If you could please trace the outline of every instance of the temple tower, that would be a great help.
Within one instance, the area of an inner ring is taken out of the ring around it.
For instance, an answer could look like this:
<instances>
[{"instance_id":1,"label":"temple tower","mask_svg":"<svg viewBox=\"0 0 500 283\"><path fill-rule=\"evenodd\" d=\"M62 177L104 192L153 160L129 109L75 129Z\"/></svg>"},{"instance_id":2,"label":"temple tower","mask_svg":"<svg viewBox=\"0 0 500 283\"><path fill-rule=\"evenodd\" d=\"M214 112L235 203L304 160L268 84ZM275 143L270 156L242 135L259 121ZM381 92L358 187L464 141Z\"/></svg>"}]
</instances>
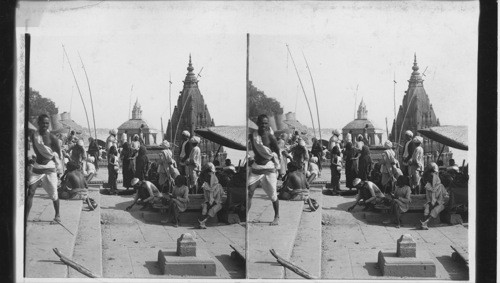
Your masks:
<instances>
[{"instance_id":1,"label":"temple tower","mask_svg":"<svg viewBox=\"0 0 500 283\"><path fill-rule=\"evenodd\" d=\"M413 132L414 136L417 135L417 130L428 128L440 125L439 120L436 116L428 95L424 89L422 76L419 71L419 67L417 63L416 53L414 59L411 76L408 81L409 85L403 99L402 105L400 105L395 124L398 128L394 129L394 124L391 131L391 140L404 145L404 134L407 130L411 130ZM424 138L424 143L422 146L425 152L434 154L436 150L441 150L441 145ZM400 151L400 155L402 155L402 151Z\"/></svg>"},{"instance_id":2,"label":"temple tower","mask_svg":"<svg viewBox=\"0 0 500 283\"><path fill-rule=\"evenodd\" d=\"M185 130L189 131L193 137L195 129L215 126L214 122L209 113L208 108L200 91L198 85L198 80L192 64L191 56L190 54L187 70L188 72L185 77L183 89L178 97L177 104L174 108L171 120L168 121L167 131L165 135L167 140L171 142L173 141L178 146L173 147L175 156L178 157L180 150L180 146L182 143L182 138L181 133ZM202 138L199 146L203 155L209 156L217 151L218 145Z\"/></svg>"}]
</instances>

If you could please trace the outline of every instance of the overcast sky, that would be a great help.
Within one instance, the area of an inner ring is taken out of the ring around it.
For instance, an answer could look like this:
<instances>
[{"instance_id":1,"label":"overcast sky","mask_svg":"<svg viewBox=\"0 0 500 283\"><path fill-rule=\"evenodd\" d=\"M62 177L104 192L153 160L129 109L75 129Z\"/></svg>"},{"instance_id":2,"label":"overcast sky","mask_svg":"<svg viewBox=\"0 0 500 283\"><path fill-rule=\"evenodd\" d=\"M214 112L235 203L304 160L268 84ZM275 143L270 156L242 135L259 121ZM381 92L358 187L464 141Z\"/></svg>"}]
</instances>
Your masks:
<instances>
[{"instance_id":1,"label":"overcast sky","mask_svg":"<svg viewBox=\"0 0 500 283\"><path fill-rule=\"evenodd\" d=\"M354 94L359 84L357 105L363 97L368 109L368 117L379 127L385 129L385 117L389 118L389 128L393 117L393 77L396 76L396 98L398 107L407 88L415 51L421 72L427 67L424 85L441 124L475 124L476 92L478 2L349 2L345 1L245 2L190 1L184 2L112 2L21 2L18 11L19 31L32 33L31 86L56 102L60 112L71 110L73 119L85 127L86 120L75 84L61 45L65 45L89 110L88 89L77 51L84 61L91 84L98 127L117 127L129 117L129 100L139 99L146 120L155 128L160 129L160 116L168 120L168 77L172 76L172 101L175 105L185 75L190 52L196 74L203 67L199 86L216 125L243 125L245 121L245 91L246 33L250 33L250 78L258 88L281 102L285 112L297 110L297 117L302 123L311 126L310 116L291 61L287 54L285 43L289 45L314 112L315 107L311 83L302 54L304 52L312 72L318 97L321 126L341 128L354 118Z\"/></svg>"}]
</instances>

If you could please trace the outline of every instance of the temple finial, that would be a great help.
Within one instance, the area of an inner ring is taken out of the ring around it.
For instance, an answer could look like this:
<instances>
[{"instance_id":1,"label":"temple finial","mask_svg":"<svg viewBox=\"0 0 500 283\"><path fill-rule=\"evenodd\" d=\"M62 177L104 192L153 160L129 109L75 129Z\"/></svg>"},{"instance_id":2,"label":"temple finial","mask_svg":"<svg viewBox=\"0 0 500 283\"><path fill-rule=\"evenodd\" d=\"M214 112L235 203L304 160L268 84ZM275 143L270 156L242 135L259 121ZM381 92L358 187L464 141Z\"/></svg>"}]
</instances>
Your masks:
<instances>
[{"instance_id":1,"label":"temple finial","mask_svg":"<svg viewBox=\"0 0 500 283\"><path fill-rule=\"evenodd\" d=\"M191 73L194 69L192 66L191 54L189 54L189 62L187 70Z\"/></svg>"},{"instance_id":2,"label":"temple finial","mask_svg":"<svg viewBox=\"0 0 500 283\"><path fill-rule=\"evenodd\" d=\"M414 62L416 65L417 61L416 56L416 51L414 54Z\"/></svg>"}]
</instances>

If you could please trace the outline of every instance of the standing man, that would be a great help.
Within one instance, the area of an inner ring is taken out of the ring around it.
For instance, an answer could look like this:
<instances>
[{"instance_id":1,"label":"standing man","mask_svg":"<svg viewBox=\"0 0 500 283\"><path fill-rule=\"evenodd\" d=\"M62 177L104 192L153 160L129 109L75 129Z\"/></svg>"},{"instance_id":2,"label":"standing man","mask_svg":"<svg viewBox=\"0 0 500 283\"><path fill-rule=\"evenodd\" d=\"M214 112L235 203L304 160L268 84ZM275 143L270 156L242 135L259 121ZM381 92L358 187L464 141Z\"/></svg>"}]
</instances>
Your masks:
<instances>
[{"instance_id":1,"label":"standing man","mask_svg":"<svg viewBox=\"0 0 500 283\"><path fill-rule=\"evenodd\" d=\"M409 162L410 170L409 168L410 182L410 186L412 190L415 194L420 194L420 183L421 175L424 169L424 162L423 158L424 152L421 146L423 142L423 138L421 136L417 136L413 138L414 149L411 158Z\"/></svg>"},{"instance_id":2,"label":"standing man","mask_svg":"<svg viewBox=\"0 0 500 283\"><path fill-rule=\"evenodd\" d=\"M190 141L192 145L192 148L188 159L186 165L188 169L188 174L189 178L188 183L189 188L193 190L194 193L197 193L197 187L198 189L197 183L201 169L201 150L198 146L201 140L200 137L193 136Z\"/></svg>"},{"instance_id":3,"label":"standing man","mask_svg":"<svg viewBox=\"0 0 500 283\"><path fill-rule=\"evenodd\" d=\"M264 190L272 202L275 214L274 219L269 225L279 225L279 203L277 195L277 169L279 169L280 159L280 152L277 141L273 134L271 134L269 124L269 118L264 114L260 114L257 119L258 130L249 135L250 146L254 154L253 162L248 162L251 164L250 173L248 179L248 211L250 210L252 197L259 183L261 183Z\"/></svg>"},{"instance_id":4,"label":"standing man","mask_svg":"<svg viewBox=\"0 0 500 283\"><path fill-rule=\"evenodd\" d=\"M121 134L120 141L120 147L123 147L123 144L126 142L128 142L128 134L126 130Z\"/></svg>"},{"instance_id":5,"label":"standing man","mask_svg":"<svg viewBox=\"0 0 500 283\"><path fill-rule=\"evenodd\" d=\"M403 168L403 172L405 176L410 176L410 173L409 162L412 157L415 147L412 141L413 137L413 133L409 130L408 129L405 133L406 142L404 146L403 159L403 163L404 167Z\"/></svg>"},{"instance_id":6,"label":"standing man","mask_svg":"<svg viewBox=\"0 0 500 283\"><path fill-rule=\"evenodd\" d=\"M364 141L366 145L370 145L370 141L368 133L368 129L369 125L367 124L366 124L364 129L363 130L363 135Z\"/></svg>"},{"instance_id":7,"label":"standing man","mask_svg":"<svg viewBox=\"0 0 500 283\"><path fill-rule=\"evenodd\" d=\"M332 135L333 134L329 141L328 148L328 149L331 153L333 149L333 147L337 146L339 149L340 152L340 141L339 137L340 135L340 131L337 129L336 129L332 131Z\"/></svg>"},{"instance_id":8,"label":"standing man","mask_svg":"<svg viewBox=\"0 0 500 283\"><path fill-rule=\"evenodd\" d=\"M60 154L61 150L57 138L48 131L50 120L47 114L43 114L38 117L38 131L34 131L32 134L31 139L36 156L35 162L29 175L28 190L25 212L25 223L27 219L32 206L33 198L40 180L42 182L42 186L52 200L55 212L55 216L51 224L60 223L59 202L57 188L58 180L57 169L61 164L61 158Z\"/></svg>"},{"instance_id":9,"label":"standing man","mask_svg":"<svg viewBox=\"0 0 500 283\"><path fill-rule=\"evenodd\" d=\"M189 131L185 130L182 133L183 142L181 146L180 153L179 158L180 156L179 169L181 170L179 170L181 174L187 177L188 175L188 169L186 165L186 162L189 157L191 152L192 146L190 142L190 135Z\"/></svg>"},{"instance_id":10,"label":"standing man","mask_svg":"<svg viewBox=\"0 0 500 283\"><path fill-rule=\"evenodd\" d=\"M349 130L349 131L346 136L346 142L351 142L352 144L352 130Z\"/></svg>"},{"instance_id":11,"label":"standing man","mask_svg":"<svg viewBox=\"0 0 500 283\"><path fill-rule=\"evenodd\" d=\"M117 133L117 131L116 129L112 129L109 131L109 135L110 134L106 140L106 153L109 154L109 151L112 146L116 146L114 147L118 149L118 142L116 137Z\"/></svg>"}]
</instances>

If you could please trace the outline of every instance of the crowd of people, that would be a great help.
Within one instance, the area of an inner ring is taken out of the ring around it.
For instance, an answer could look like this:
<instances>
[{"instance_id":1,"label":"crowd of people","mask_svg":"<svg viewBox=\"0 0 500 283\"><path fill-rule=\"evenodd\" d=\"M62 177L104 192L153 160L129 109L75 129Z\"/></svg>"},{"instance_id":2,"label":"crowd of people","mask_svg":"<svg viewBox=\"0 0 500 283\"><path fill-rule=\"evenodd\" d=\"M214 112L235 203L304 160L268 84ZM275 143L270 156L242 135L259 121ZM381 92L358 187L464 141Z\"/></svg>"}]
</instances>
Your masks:
<instances>
[{"instance_id":1,"label":"crowd of people","mask_svg":"<svg viewBox=\"0 0 500 283\"><path fill-rule=\"evenodd\" d=\"M49 131L50 121L48 115L39 115L38 120L38 129L31 130L28 136L34 154L28 158L27 163L29 172L25 219L27 219L31 208L35 191L40 185L46 190L53 202L55 212L54 223L60 223L59 199L83 199L93 211L98 204L88 196L88 185L99 172L99 161L106 160L108 175L105 192L111 195L124 194L134 194L134 201L125 209L130 211L137 202L143 205L142 210L152 209L156 206L168 207L167 219L161 221L165 224L171 222L177 227L180 223L180 214L188 208L189 194L202 194L204 199L200 209L199 228L205 229L208 218L215 217L222 207L222 198L224 191L215 172L226 172L225 177L236 174L236 169L229 159L225 159L225 167L216 162L217 166L210 161L202 167L201 151L199 147L200 137L193 136L187 131L182 132L183 141L180 147L180 156L178 162L175 160L171 145L166 139L162 141L158 158L150 160L143 138L139 135L135 135L128 141L126 134L118 138L116 129L110 130L104 146L99 146L96 139L91 136L88 140L88 146L86 151L83 139L72 129L65 137L61 132L53 133ZM117 182L120 169L123 176L123 190L118 189Z\"/></svg>"},{"instance_id":2,"label":"crowd of people","mask_svg":"<svg viewBox=\"0 0 500 283\"><path fill-rule=\"evenodd\" d=\"M357 198L355 204L347 209L351 211L358 205L364 206L364 210L374 210L377 206L388 208L391 216L384 224L393 223L396 227L400 227L402 214L408 211L413 194L425 195L424 216L421 225L421 229L428 229L428 224L431 219L439 217L445 206L445 202L448 198L449 188L453 174L458 173L458 167L451 158L449 167L444 167L441 161L429 163L424 169L423 137L414 135L411 131L406 130L401 165L390 141L385 141L380 160L373 162L367 133L353 137L350 130L344 141L339 130L334 130L326 147L316 138L311 138L312 144L307 148L305 135L296 131L290 137L285 133L275 134L269 126L269 119L265 114L257 117L257 128L249 134L249 150L252 154L249 159L248 196L248 208L250 208L255 189L260 185L267 194L273 205L275 215L271 225L279 225L279 200L308 200L310 184L321 175L322 163L329 156L331 175L330 181L333 194L340 193L340 178L344 168L346 187L350 190L357 190ZM439 175L445 171L449 173L445 177ZM282 180L281 187L278 188L278 180Z\"/></svg>"},{"instance_id":3,"label":"crowd of people","mask_svg":"<svg viewBox=\"0 0 500 283\"><path fill-rule=\"evenodd\" d=\"M440 178L440 169L445 169L453 175L459 171L452 159L448 168L432 162L424 169L423 137L414 137L412 131L406 131L401 165L390 141L385 141L381 161L373 163L366 134L353 137L351 131L344 142L339 130L334 130L327 146L314 137L309 151L305 136L296 131L289 137L285 132L276 137L269 125L269 118L265 115L260 115L257 120L258 128L249 134L249 148L253 155L249 157L249 174L247 178L248 211L256 188L261 185L272 203L275 215L271 225L279 225L279 199L310 202L309 187L322 173L322 164L329 156L331 175L331 186L334 193L340 192L341 173L344 169L347 189L358 191L356 202L348 211L359 205L363 205L365 210L370 210L381 204L390 207L393 222L398 228L401 224L401 215L408 210L412 194L426 194L426 200L422 228L427 229L430 220L438 217L444 206L450 180ZM135 194L133 203L126 210L130 210L139 201L145 209L150 209L156 205L168 206L170 219L176 227L180 223L179 216L186 209L190 194L203 194L204 200L201 208L202 214L199 220L199 228L206 228L207 219L215 216L222 207L222 185L216 172L221 169L232 174L237 172L229 159L223 168L218 161L209 162L202 166L200 137L192 136L189 131L183 131L179 152L179 160L175 160L170 142L163 140L157 160L153 162L149 159L147 149L141 136L135 134L129 142L126 137L117 138L117 130L111 129L104 148L100 147L95 138L89 137L87 151L84 146L84 140L71 130L66 138L59 133L54 135L48 130L50 122L47 115L40 115L38 119L38 129L31 131L29 137L35 154L28 160L29 174L25 217L28 217L36 187L41 183L53 201L55 212L54 222L60 222L59 198L79 198L85 200L93 210L97 204L89 198L86 189L99 170L98 161L105 159L107 163L109 194L118 194L117 179L121 168L125 195L132 187ZM282 186L278 189L278 180L282 180Z\"/></svg>"}]
</instances>

